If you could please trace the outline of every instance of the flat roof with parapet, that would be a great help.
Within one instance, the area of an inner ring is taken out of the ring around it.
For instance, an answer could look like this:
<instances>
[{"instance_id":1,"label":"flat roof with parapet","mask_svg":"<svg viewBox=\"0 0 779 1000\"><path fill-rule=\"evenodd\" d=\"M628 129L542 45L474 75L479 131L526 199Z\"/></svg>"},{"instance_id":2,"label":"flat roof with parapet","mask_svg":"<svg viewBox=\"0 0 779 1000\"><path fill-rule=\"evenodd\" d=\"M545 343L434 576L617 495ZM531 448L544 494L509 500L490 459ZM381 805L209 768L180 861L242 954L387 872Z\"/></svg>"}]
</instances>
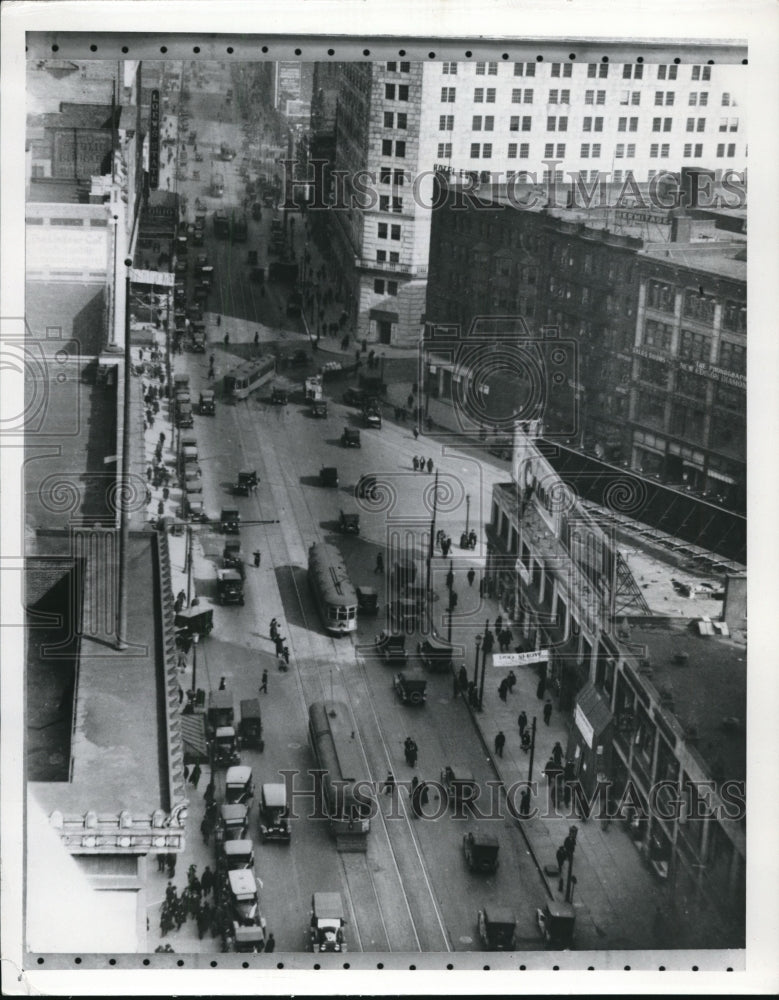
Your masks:
<instances>
[{"instance_id":1,"label":"flat roof with parapet","mask_svg":"<svg viewBox=\"0 0 779 1000\"><path fill-rule=\"evenodd\" d=\"M85 562L83 584L83 630L79 646L71 752L70 781L35 783L36 797L46 811L60 810L65 816L93 810L99 814L114 814L126 809L136 815L171 809L167 740L167 716L165 664L160 617L160 584L153 547L158 542L152 532L131 532L129 549L128 628L129 648L118 652L105 625L113 626L113 600L106 599L116 566L116 548L97 544ZM68 532L41 532L28 547L28 555L65 556L71 555L71 538ZM49 659L51 670L56 670L57 658ZM106 532L106 539L116 537Z\"/></svg>"}]
</instances>

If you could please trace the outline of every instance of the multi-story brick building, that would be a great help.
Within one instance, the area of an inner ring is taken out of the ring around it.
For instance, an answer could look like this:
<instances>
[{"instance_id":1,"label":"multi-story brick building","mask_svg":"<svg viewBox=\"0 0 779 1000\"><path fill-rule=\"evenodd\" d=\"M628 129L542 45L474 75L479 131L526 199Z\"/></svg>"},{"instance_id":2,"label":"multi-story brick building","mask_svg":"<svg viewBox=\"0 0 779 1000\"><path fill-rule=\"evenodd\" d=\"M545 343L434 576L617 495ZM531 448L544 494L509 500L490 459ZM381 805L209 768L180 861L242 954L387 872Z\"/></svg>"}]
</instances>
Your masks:
<instances>
[{"instance_id":1,"label":"multi-story brick building","mask_svg":"<svg viewBox=\"0 0 779 1000\"><path fill-rule=\"evenodd\" d=\"M669 169L707 164L718 174L729 169L743 170L746 162L746 129L741 96L745 86L744 66L724 63L709 65L702 51L699 64L448 61L420 63L402 62L340 64L335 159L336 168L345 172L342 197L328 217L342 283L357 337L389 344L408 344L418 340L425 318L424 296L428 264L433 169L453 177L507 180L525 174L533 181L547 183L577 178L589 183L605 175L619 183L630 178L642 183ZM511 279L510 261L498 277Z\"/></svg>"}]
</instances>

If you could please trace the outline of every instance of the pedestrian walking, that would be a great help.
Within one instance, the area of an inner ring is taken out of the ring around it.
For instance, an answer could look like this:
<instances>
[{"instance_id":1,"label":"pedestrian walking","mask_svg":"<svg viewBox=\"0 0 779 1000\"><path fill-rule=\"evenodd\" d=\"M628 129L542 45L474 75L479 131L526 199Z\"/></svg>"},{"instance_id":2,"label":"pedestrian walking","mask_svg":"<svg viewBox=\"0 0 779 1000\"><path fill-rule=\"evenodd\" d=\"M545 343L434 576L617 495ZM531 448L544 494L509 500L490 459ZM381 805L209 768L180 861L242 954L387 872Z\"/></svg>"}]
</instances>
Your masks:
<instances>
[{"instance_id":1,"label":"pedestrian walking","mask_svg":"<svg viewBox=\"0 0 779 1000\"><path fill-rule=\"evenodd\" d=\"M196 921L198 933L198 938L202 941L203 936L210 926L211 920L211 908L207 902L201 902L198 907L196 917Z\"/></svg>"},{"instance_id":2,"label":"pedestrian walking","mask_svg":"<svg viewBox=\"0 0 779 1000\"><path fill-rule=\"evenodd\" d=\"M512 669L509 674L506 680L508 692L512 694L517 679L515 674Z\"/></svg>"},{"instance_id":3,"label":"pedestrian walking","mask_svg":"<svg viewBox=\"0 0 779 1000\"><path fill-rule=\"evenodd\" d=\"M229 332L226 332L223 341L225 347L229 346L230 340L229 336Z\"/></svg>"},{"instance_id":4,"label":"pedestrian walking","mask_svg":"<svg viewBox=\"0 0 779 1000\"><path fill-rule=\"evenodd\" d=\"M396 782L393 773L389 770L383 787L383 794L392 794L396 786Z\"/></svg>"},{"instance_id":5,"label":"pedestrian walking","mask_svg":"<svg viewBox=\"0 0 779 1000\"><path fill-rule=\"evenodd\" d=\"M422 456L420 456L419 459L419 467L420 471L424 471L425 463L426 459Z\"/></svg>"},{"instance_id":6,"label":"pedestrian walking","mask_svg":"<svg viewBox=\"0 0 779 1000\"><path fill-rule=\"evenodd\" d=\"M517 720L519 731L520 740L521 740L526 729L528 721L526 713L523 709L519 714Z\"/></svg>"},{"instance_id":7,"label":"pedestrian walking","mask_svg":"<svg viewBox=\"0 0 779 1000\"><path fill-rule=\"evenodd\" d=\"M503 679L500 684L498 689L498 693L501 700L505 703L507 700L507 683L505 679Z\"/></svg>"},{"instance_id":8,"label":"pedestrian walking","mask_svg":"<svg viewBox=\"0 0 779 1000\"><path fill-rule=\"evenodd\" d=\"M220 679L218 691L222 691L226 690L226 678L223 674Z\"/></svg>"},{"instance_id":9,"label":"pedestrian walking","mask_svg":"<svg viewBox=\"0 0 779 1000\"><path fill-rule=\"evenodd\" d=\"M169 880L175 878L177 856L172 852L167 855L167 872Z\"/></svg>"},{"instance_id":10,"label":"pedestrian walking","mask_svg":"<svg viewBox=\"0 0 779 1000\"><path fill-rule=\"evenodd\" d=\"M495 738L494 743L494 748L495 752L499 757L503 758L503 751L505 744L505 736L503 732L499 731Z\"/></svg>"},{"instance_id":11,"label":"pedestrian walking","mask_svg":"<svg viewBox=\"0 0 779 1000\"><path fill-rule=\"evenodd\" d=\"M415 455L413 458L413 465L414 471L418 471L419 469L419 461L418 459Z\"/></svg>"},{"instance_id":12,"label":"pedestrian walking","mask_svg":"<svg viewBox=\"0 0 779 1000\"><path fill-rule=\"evenodd\" d=\"M268 672L267 668L263 669L261 683L259 689L260 693L268 693Z\"/></svg>"},{"instance_id":13,"label":"pedestrian walking","mask_svg":"<svg viewBox=\"0 0 779 1000\"><path fill-rule=\"evenodd\" d=\"M275 948L275 938L273 933L269 933L266 941L264 949L265 953L270 953L274 952Z\"/></svg>"},{"instance_id":14,"label":"pedestrian walking","mask_svg":"<svg viewBox=\"0 0 779 1000\"><path fill-rule=\"evenodd\" d=\"M556 765L561 766L562 764L562 758L563 754L562 747L558 740L554 745L552 752L552 759Z\"/></svg>"},{"instance_id":15,"label":"pedestrian walking","mask_svg":"<svg viewBox=\"0 0 779 1000\"><path fill-rule=\"evenodd\" d=\"M461 664L458 674L459 680L459 686L460 690L466 690L468 681L467 671L465 665Z\"/></svg>"},{"instance_id":16,"label":"pedestrian walking","mask_svg":"<svg viewBox=\"0 0 779 1000\"><path fill-rule=\"evenodd\" d=\"M288 668L290 657L290 652L288 647L285 643L282 650L282 654L285 664Z\"/></svg>"},{"instance_id":17,"label":"pedestrian walking","mask_svg":"<svg viewBox=\"0 0 779 1000\"><path fill-rule=\"evenodd\" d=\"M384 573L384 565L383 554L380 552L378 552L376 558L376 563L374 573Z\"/></svg>"},{"instance_id":18,"label":"pedestrian walking","mask_svg":"<svg viewBox=\"0 0 779 1000\"><path fill-rule=\"evenodd\" d=\"M472 587L475 577L475 570L472 568L470 568L467 574L467 578L469 586Z\"/></svg>"},{"instance_id":19,"label":"pedestrian walking","mask_svg":"<svg viewBox=\"0 0 779 1000\"><path fill-rule=\"evenodd\" d=\"M201 776L201 771L200 764L196 763L193 769L189 779L191 785L196 789Z\"/></svg>"},{"instance_id":20,"label":"pedestrian walking","mask_svg":"<svg viewBox=\"0 0 779 1000\"><path fill-rule=\"evenodd\" d=\"M556 853L556 857L558 869L561 876L567 858L567 853L565 847L561 844L557 849Z\"/></svg>"},{"instance_id":21,"label":"pedestrian walking","mask_svg":"<svg viewBox=\"0 0 779 1000\"><path fill-rule=\"evenodd\" d=\"M259 332L255 332L254 339L254 345L255 347L259 345Z\"/></svg>"},{"instance_id":22,"label":"pedestrian walking","mask_svg":"<svg viewBox=\"0 0 779 1000\"><path fill-rule=\"evenodd\" d=\"M552 713L552 704L551 700L547 699L544 706L543 713L544 721L547 726L549 725Z\"/></svg>"},{"instance_id":23,"label":"pedestrian walking","mask_svg":"<svg viewBox=\"0 0 779 1000\"><path fill-rule=\"evenodd\" d=\"M531 794L529 788L524 788L520 796L520 816L525 817L529 816L530 810Z\"/></svg>"},{"instance_id":24,"label":"pedestrian walking","mask_svg":"<svg viewBox=\"0 0 779 1000\"><path fill-rule=\"evenodd\" d=\"M498 632L502 629L502 615L498 615L495 620L495 631Z\"/></svg>"},{"instance_id":25,"label":"pedestrian walking","mask_svg":"<svg viewBox=\"0 0 779 1000\"><path fill-rule=\"evenodd\" d=\"M446 585L450 592L453 586L454 578L453 572L450 568L447 573L446 580Z\"/></svg>"},{"instance_id":26,"label":"pedestrian walking","mask_svg":"<svg viewBox=\"0 0 779 1000\"><path fill-rule=\"evenodd\" d=\"M212 776L207 785L203 797L207 807L214 802L215 796L215 784Z\"/></svg>"},{"instance_id":27,"label":"pedestrian walking","mask_svg":"<svg viewBox=\"0 0 779 1000\"><path fill-rule=\"evenodd\" d=\"M427 463L427 470L429 474L432 474L433 468L434 466L432 458L428 458Z\"/></svg>"},{"instance_id":28,"label":"pedestrian walking","mask_svg":"<svg viewBox=\"0 0 779 1000\"><path fill-rule=\"evenodd\" d=\"M211 823L207 813L203 818L200 825L201 834L203 839L203 843L207 846L209 844L211 832Z\"/></svg>"},{"instance_id":29,"label":"pedestrian walking","mask_svg":"<svg viewBox=\"0 0 779 1000\"><path fill-rule=\"evenodd\" d=\"M213 873L208 865L206 865L200 880L203 893L204 896L208 896L211 892L214 885L215 879L214 873Z\"/></svg>"},{"instance_id":30,"label":"pedestrian walking","mask_svg":"<svg viewBox=\"0 0 779 1000\"><path fill-rule=\"evenodd\" d=\"M222 319L221 315L217 315L217 327L221 327L221 323Z\"/></svg>"},{"instance_id":31,"label":"pedestrian walking","mask_svg":"<svg viewBox=\"0 0 779 1000\"><path fill-rule=\"evenodd\" d=\"M253 556L254 564L255 568L259 568L261 563L261 554L259 550L254 550Z\"/></svg>"},{"instance_id":32,"label":"pedestrian walking","mask_svg":"<svg viewBox=\"0 0 779 1000\"><path fill-rule=\"evenodd\" d=\"M277 637L278 633L278 623L275 617L271 620L269 630L270 638L275 641Z\"/></svg>"},{"instance_id":33,"label":"pedestrian walking","mask_svg":"<svg viewBox=\"0 0 779 1000\"><path fill-rule=\"evenodd\" d=\"M164 854L158 853L156 857L157 861L157 872L164 872L165 870L166 859Z\"/></svg>"},{"instance_id":34,"label":"pedestrian walking","mask_svg":"<svg viewBox=\"0 0 779 1000\"><path fill-rule=\"evenodd\" d=\"M485 582L484 578L481 578L479 584L479 596L483 599L485 595Z\"/></svg>"},{"instance_id":35,"label":"pedestrian walking","mask_svg":"<svg viewBox=\"0 0 779 1000\"><path fill-rule=\"evenodd\" d=\"M543 700L545 692L546 684L546 680L544 675L542 675L539 680L536 691L536 696L539 700Z\"/></svg>"},{"instance_id":36,"label":"pedestrian walking","mask_svg":"<svg viewBox=\"0 0 779 1000\"><path fill-rule=\"evenodd\" d=\"M413 432L413 434L415 441L417 440L419 435L419 431L417 427L414 427Z\"/></svg>"}]
</instances>

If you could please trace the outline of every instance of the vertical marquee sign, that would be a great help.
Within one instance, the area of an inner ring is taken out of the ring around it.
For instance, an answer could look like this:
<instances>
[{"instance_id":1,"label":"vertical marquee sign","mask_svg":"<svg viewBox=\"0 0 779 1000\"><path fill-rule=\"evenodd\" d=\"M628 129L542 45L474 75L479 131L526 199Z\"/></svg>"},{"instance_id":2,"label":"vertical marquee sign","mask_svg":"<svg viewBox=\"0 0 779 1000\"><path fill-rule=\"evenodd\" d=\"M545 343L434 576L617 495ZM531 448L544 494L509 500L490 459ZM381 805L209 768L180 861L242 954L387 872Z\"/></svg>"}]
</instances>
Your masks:
<instances>
[{"instance_id":1,"label":"vertical marquee sign","mask_svg":"<svg viewBox=\"0 0 779 1000\"><path fill-rule=\"evenodd\" d=\"M155 89L151 91L149 145L149 183L151 189L157 189L159 185L160 143L160 91Z\"/></svg>"}]
</instances>

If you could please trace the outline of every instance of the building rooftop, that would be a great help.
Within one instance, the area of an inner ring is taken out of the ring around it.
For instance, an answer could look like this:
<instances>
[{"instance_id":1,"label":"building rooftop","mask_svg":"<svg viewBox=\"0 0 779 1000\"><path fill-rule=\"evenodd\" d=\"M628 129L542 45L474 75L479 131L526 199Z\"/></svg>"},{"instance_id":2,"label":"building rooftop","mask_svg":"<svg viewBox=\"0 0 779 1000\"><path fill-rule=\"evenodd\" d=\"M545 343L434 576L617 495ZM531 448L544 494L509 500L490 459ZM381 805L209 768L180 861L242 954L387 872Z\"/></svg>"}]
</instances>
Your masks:
<instances>
[{"instance_id":1,"label":"building rooftop","mask_svg":"<svg viewBox=\"0 0 779 1000\"><path fill-rule=\"evenodd\" d=\"M29 128L71 128L94 129L110 129L112 125L112 113L118 118L121 109L102 104L75 104L67 102L61 102L59 110L35 115L30 115L28 119Z\"/></svg>"},{"instance_id":2,"label":"building rooftop","mask_svg":"<svg viewBox=\"0 0 779 1000\"><path fill-rule=\"evenodd\" d=\"M30 61L27 69L25 94L28 116L58 112L63 102L76 104L110 106L114 90L117 63L95 59L93 66L104 68L104 78L83 77L80 65L60 60L46 60L40 65Z\"/></svg>"},{"instance_id":3,"label":"building rooftop","mask_svg":"<svg viewBox=\"0 0 779 1000\"><path fill-rule=\"evenodd\" d=\"M727 240L716 240L704 243L664 243L647 245L639 252L639 256L658 260L717 276L747 282L747 247L746 240L736 240L733 233L727 233Z\"/></svg>"},{"instance_id":4,"label":"building rooftop","mask_svg":"<svg viewBox=\"0 0 779 1000\"><path fill-rule=\"evenodd\" d=\"M699 636L683 623L658 622L654 625L632 626L630 644L642 644L651 663L651 681L661 694L667 692L672 699L669 709L685 730L688 746L691 742L691 730L695 730L693 746L706 765L706 770L714 780L743 780L746 776L746 699L747 667L745 646L731 639L718 636ZM686 654L685 664L681 665L674 659Z\"/></svg>"}]
</instances>

